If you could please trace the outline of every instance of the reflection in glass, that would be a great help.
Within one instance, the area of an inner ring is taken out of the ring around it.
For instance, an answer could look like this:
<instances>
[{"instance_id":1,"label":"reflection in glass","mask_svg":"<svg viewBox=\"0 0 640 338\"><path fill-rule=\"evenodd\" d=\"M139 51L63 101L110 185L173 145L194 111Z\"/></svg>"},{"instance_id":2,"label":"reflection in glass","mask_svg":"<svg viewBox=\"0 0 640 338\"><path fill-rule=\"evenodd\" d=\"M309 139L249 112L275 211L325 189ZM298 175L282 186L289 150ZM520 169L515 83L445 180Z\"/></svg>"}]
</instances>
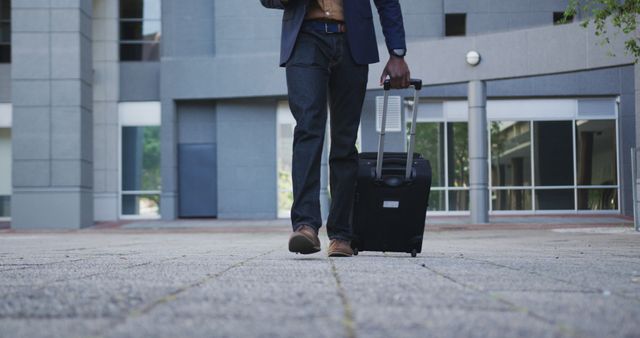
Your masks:
<instances>
[{"instance_id":1,"label":"reflection in glass","mask_svg":"<svg viewBox=\"0 0 640 338\"><path fill-rule=\"evenodd\" d=\"M445 203L445 192L440 190L431 190L430 192L428 206L428 211L445 211L446 206Z\"/></svg>"},{"instance_id":2,"label":"reflection in glass","mask_svg":"<svg viewBox=\"0 0 640 338\"><path fill-rule=\"evenodd\" d=\"M516 189L512 190L492 190L492 210L531 210L532 208L531 190L525 190Z\"/></svg>"},{"instance_id":3,"label":"reflection in glass","mask_svg":"<svg viewBox=\"0 0 640 338\"><path fill-rule=\"evenodd\" d=\"M445 180L445 172L444 167L445 163L444 128L444 123L418 123L416 126L416 131L415 152L422 154L429 161L432 168L432 187L440 187L444 186Z\"/></svg>"},{"instance_id":4,"label":"reflection in glass","mask_svg":"<svg viewBox=\"0 0 640 338\"><path fill-rule=\"evenodd\" d=\"M122 215L129 215L154 216L159 215L160 196L156 194L136 195L126 195L122 194Z\"/></svg>"},{"instance_id":5,"label":"reflection in glass","mask_svg":"<svg viewBox=\"0 0 640 338\"><path fill-rule=\"evenodd\" d=\"M584 120L580 121L576 121L576 137L577 179L578 185L617 185L616 133L615 128L615 121L611 120L595 120L587 121Z\"/></svg>"},{"instance_id":6,"label":"reflection in glass","mask_svg":"<svg viewBox=\"0 0 640 338\"><path fill-rule=\"evenodd\" d=\"M12 162L11 148L12 130L9 128L0 128L0 217L10 217L10 202L12 191L12 168L11 170Z\"/></svg>"},{"instance_id":7,"label":"reflection in glass","mask_svg":"<svg viewBox=\"0 0 640 338\"><path fill-rule=\"evenodd\" d=\"M531 153L530 122L513 122L497 121L490 124L491 144L491 164L492 186L531 186Z\"/></svg>"},{"instance_id":8,"label":"reflection in glass","mask_svg":"<svg viewBox=\"0 0 640 338\"><path fill-rule=\"evenodd\" d=\"M536 196L536 208L539 210L575 210L574 197L574 189L550 189L548 190L536 190L535 194Z\"/></svg>"},{"instance_id":9,"label":"reflection in glass","mask_svg":"<svg viewBox=\"0 0 640 338\"><path fill-rule=\"evenodd\" d=\"M0 0L0 20L10 20L11 16L11 0Z\"/></svg>"},{"instance_id":10,"label":"reflection in glass","mask_svg":"<svg viewBox=\"0 0 640 338\"><path fill-rule=\"evenodd\" d=\"M11 203L11 196L0 196L0 217L11 217L11 213L10 209Z\"/></svg>"},{"instance_id":11,"label":"reflection in glass","mask_svg":"<svg viewBox=\"0 0 640 338\"><path fill-rule=\"evenodd\" d=\"M155 126L151 127L122 127L122 191L153 191L161 189L160 164L160 127Z\"/></svg>"},{"instance_id":12,"label":"reflection in glass","mask_svg":"<svg viewBox=\"0 0 640 338\"><path fill-rule=\"evenodd\" d=\"M573 162L573 129L571 121L539 121L534 123L535 178L536 186L574 185Z\"/></svg>"},{"instance_id":13,"label":"reflection in glass","mask_svg":"<svg viewBox=\"0 0 640 338\"><path fill-rule=\"evenodd\" d=\"M161 19L161 0L120 0L120 19Z\"/></svg>"},{"instance_id":14,"label":"reflection in glass","mask_svg":"<svg viewBox=\"0 0 640 338\"><path fill-rule=\"evenodd\" d=\"M155 61L159 60L160 48L160 43L120 43L120 61Z\"/></svg>"},{"instance_id":15,"label":"reflection in glass","mask_svg":"<svg viewBox=\"0 0 640 338\"><path fill-rule=\"evenodd\" d=\"M161 0L120 0L120 61L157 61L160 57L161 23Z\"/></svg>"},{"instance_id":16,"label":"reflection in glass","mask_svg":"<svg viewBox=\"0 0 640 338\"><path fill-rule=\"evenodd\" d=\"M450 187L468 187L468 171L469 167L468 154L468 124L465 122L455 122L453 123L447 123L447 136L448 158L448 179Z\"/></svg>"},{"instance_id":17,"label":"reflection in glass","mask_svg":"<svg viewBox=\"0 0 640 338\"><path fill-rule=\"evenodd\" d=\"M578 210L618 210L618 198L617 189L609 188L611 189L578 189Z\"/></svg>"},{"instance_id":18,"label":"reflection in glass","mask_svg":"<svg viewBox=\"0 0 640 338\"><path fill-rule=\"evenodd\" d=\"M449 194L449 211L469 211L469 190L451 190L447 193Z\"/></svg>"},{"instance_id":19,"label":"reflection in glass","mask_svg":"<svg viewBox=\"0 0 640 338\"><path fill-rule=\"evenodd\" d=\"M157 20L151 21L143 21L121 22L120 29L120 40L137 40L154 41L156 42L160 40L161 33L161 22Z\"/></svg>"},{"instance_id":20,"label":"reflection in glass","mask_svg":"<svg viewBox=\"0 0 640 338\"><path fill-rule=\"evenodd\" d=\"M289 218L291 209L293 203L292 168L293 138L294 134L295 122L288 106L278 106L277 117L278 122L277 145L278 195L278 218Z\"/></svg>"},{"instance_id":21,"label":"reflection in glass","mask_svg":"<svg viewBox=\"0 0 640 338\"><path fill-rule=\"evenodd\" d=\"M11 40L10 22L0 22L0 43L5 44L9 44Z\"/></svg>"}]
</instances>

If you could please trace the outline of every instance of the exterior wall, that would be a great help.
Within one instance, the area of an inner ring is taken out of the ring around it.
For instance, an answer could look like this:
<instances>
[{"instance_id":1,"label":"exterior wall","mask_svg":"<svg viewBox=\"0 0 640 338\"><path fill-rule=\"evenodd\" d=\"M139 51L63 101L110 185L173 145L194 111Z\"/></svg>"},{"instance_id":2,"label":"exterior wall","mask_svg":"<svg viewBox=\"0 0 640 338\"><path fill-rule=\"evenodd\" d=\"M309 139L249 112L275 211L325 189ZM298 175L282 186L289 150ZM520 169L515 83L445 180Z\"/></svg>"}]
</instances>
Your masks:
<instances>
[{"instance_id":1,"label":"exterior wall","mask_svg":"<svg viewBox=\"0 0 640 338\"><path fill-rule=\"evenodd\" d=\"M219 101L217 105L217 114L218 174L219 218L277 218L277 208L276 117L277 102L273 100L255 99L257 100L231 100Z\"/></svg>"},{"instance_id":2,"label":"exterior wall","mask_svg":"<svg viewBox=\"0 0 640 338\"><path fill-rule=\"evenodd\" d=\"M116 220L119 215L118 178L119 174L118 141L119 134L118 113L119 70L118 35L118 20L119 14L118 1L102 0L93 0L94 7L93 36L94 100L93 104L94 114L94 137L93 141L94 161L94 198L95 220L99 221Z\"/></svg>"},{"instance_id":3,"label":"exterior wall","mask_svg":"<svg viewBox=\"0 0 640 338\"><path fill-rule=\"evenodd\" d=\"M160 62L121 62L119 69L119 102L138 101L160 101Z\"/></svg>"},{"instance_id":4,"label":"exterior wall","mask_svg":"<svg viewBox=\"0 0 640 338\"><path fill-rule=\"evenodd\" d=\"M12 5L12 102L13 106L12 175L13 188L12 205L12 228L77 228L93 225L93 199L92 112L91 22L92 16L92 3L88 1L73 2L36 2L25 0L13 0ZM39 206L35 213L34 206Z\"/></svg>"},{"instance_id":5,"label":"exterior wall","mask_svg":"<svg viewBox=\"0 0 640 338\"><path fill-rule=\"evenodd\" d=\"M236 12L240 12L235 2L221 1L197 0L191 0L187 1L164 1L162 10L163 16L162 49L163 57L211 57L215 54L216 36L217 29L216 24L216 19L217 7L224 6L235 5ZM233 24L228 29L233 29L243 28Z\"/></svg>"},{"instance_id":6,"label":"exterior wall","mask_svg":"<svg viewBox=\"0 0 640 338\"><path fill-rule=\"evenodd\" d=\"M215 5L214 12L215 51L218 56L231 56L279 51L280 41L280 22L283 12L279 10L267 10L257 1L245 1L241 3L230 1L214 1ZM208 0L192 0L193 4Z\"/></svg>"},{"instance_id":7,"label":"exterior wall","mask_svg":"<svg viewBox=\"0 0 640 338\"><path fill-rule=\"evenodd\" d=\"M640 98L640 65L636 65L634 73L635 73L635 105L636 109L635 134L636 164L640 164ZM640 168L636 167L636 171L635 175L636 179L636 204L635 206L638 214L640 214ZM636 229L640 221L636 218Z\"/></svg>"}]
</instances>

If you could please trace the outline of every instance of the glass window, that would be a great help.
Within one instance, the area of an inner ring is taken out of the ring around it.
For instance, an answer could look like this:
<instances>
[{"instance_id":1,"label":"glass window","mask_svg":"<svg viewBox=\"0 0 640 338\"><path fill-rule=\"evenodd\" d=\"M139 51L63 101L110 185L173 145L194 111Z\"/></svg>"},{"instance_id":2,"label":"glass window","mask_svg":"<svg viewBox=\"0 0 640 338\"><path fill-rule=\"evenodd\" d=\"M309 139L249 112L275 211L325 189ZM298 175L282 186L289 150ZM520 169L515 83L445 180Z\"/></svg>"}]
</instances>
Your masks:
<instances>
[{"instance_id":1,"label":"glass window","mask_svg":"<svg viewBox=\"0 0 640 338\"><path fill-rule=\"evenodd\" d=\"M159 59L159 44L155 43L120 43L120 61L139 61L143 60L150 61Z\"/></svg>"},{"instance_id":2,"label":"glass window","mask_svg":"<svg viewBox=\"0 0 640 338\"><path fill-rule=\"evenodd\" d=\"M151 127L123 127L122 134L122 162L123 166L122 171L122 187L123 191L160 190L160 139L159 135L160 127L155 126Z\"/></svg>"},{"instance_id":3,"label":"glass window","mask_svg":"<svg viewBox=\"0 0 640 338\"><path fill-rule=\"evenodd\" d=\"M155 61L159 60L160 54L161 27L161 4L160 0L120 0L120 61Z\"/></svg>"},{"instance_id":4,"label":"glass window","mask_svg":"<svg viewBox=\"0 0 640 338\"><path fill-rule=\"evenodd\" d=\"M577 179L578 185L617 185L617 171L616 136L615 121L611 120L580 120L576 122L576 151Z\"/></svg>"},{"instance_id":5,"label":"glass window","mask_svg":"<svg viewBox=\"0 0 640 338\"><path fill-rule=\"evenodd\" d=\"M572 121L541 121L539 122L534 122L535 180L536 186L563 186L574 185L573 160L573 132Z\"/></svg>"},{"instance_id":6,"label":"glass window","mask_svg":"<svg viewBox=\"0 0 640 338\"><path fill-rule=\"evenodd\" d=\"M507 190L493 190L491 198L492 200L492 210L531 210L532 208L531 190L513 189Z\"/></svg>"},{"instance_id":7,"label":"glass window","mask_svg":"<svg viewBox=\"0 0 640 338\"><path fill-rule=\"evenodd\" d=\"M135 21L131 22L122 22L120 29L120 40L136 40L140 41L142 40L152 42L159 41L161 28L161 24L160 21Z\"/></svg>"},{"instance_id":8,"label":"glass window","mask_svg":"<svg viewBox=\"0 0 640 338\"><path fill-rule=\"evenodd\" d=\"M578 210L614 210L618 209L618 196L617 189L612 188L608 189L578 189L577 193L578 195Z\"/></svg>"},{"instance_id":9,"label":"glass window","mask_svg":"<svg viewBox=\"0 0 640 338\"><path fill-rule=\"evenodd\" d=\"M429 161L432 168L432 187L443 187L445 182L445 142L444 123L417 123L416 128L415 152L422 154ZM408 128L411 126L408 123Z\"/></svg>"},{"instance_id":10,"label":"glass window","mask_svg":"<svg viewBox=\"0 0 640 338\"><path fill-rule=\"evenodd\" d=\"M530 122L501 122L491 122L490 126L491 144L491 164L492 186L531 186L531 143Z\"/></svg>"},{"instance_id":11,"label":"glass window","mask_svg":"<svg viewBox=\"0 0 640 338\"><path fill-rule=\"evenodd\" d=\"M0 63L10 63L11 61L11 46L9 45L4 45L0 44Z\"/></svg>"},{"instance_id":12,"label":"glass window","mask_svg":"<svg viewBox=\"0 0 640 338\"><path fill-rule=\"evenodd\" d=\"M456 14L445 14L445 36L466 36L466 14L462 13Z\"/></svg>"},{"instance_id":13,"label":"glass window","mask_svg":"<svg viewBox=\"0 0 640 338\"><path fill-rule=\"evenodd\" d=\"M120 0L120 17L124 19L154 19L158 20L161 19L161 0Z\"/></svg>"},{"instance_id":14,"label":"glass window","mask_svg":"<svg viewBox=\"0 0 640 338\"><path fill-rule=\"evenodd\" d=\"M448 195L449 193L449 211L469 211L469 190L449 190Z\"/></svg>"},{"instance_id":15,"label":"glass window","mask_svg":"<svg viewBox=\"0 0 640 338\"><path fill-rule=\"evenodd\" d=\"M447 128L448 165L448 179L449 187L468 187L469 172L468 149L468 124L465 122L455 122L453 123L447 123Z\"/></svg>"},{"instance_id":16,"label":"glass window","mask_svg":"<svg viewBox=\"0 0 640 338\"><path fill-rule=\"evenodd\" d=\"M544 190L537 190L535 194L536 196L536 209L541 210L575 210L574 197L574 189L546 189Z\"/></svg>"},{"instance_id":17,"label":"glass window","mask_svg":"<svg viewBox=\"0 0 640 338\"><path fill-rule=\"evenodd\" d=\"M8 22L0 21L0 43L5 44L9 44L11 40L11 37L10 22Z\"/></svg>"},{"instance_id":18,"label":"glass window","mask_svg":"<svg viewBox=\"0 0 640 338\"><path fill-rule=\"evenodd\" d=\"M11 0L0 0L0 20L10 20L11 18Z\"/></svg>"},{"instance_id":19,"label":"glass window","mask_svg":"<svg viewBox=\"0 0 640 338\"><path fill-rule=\"evenodd\" d=\"M277 115L278 124L277 137L277 149L278 191L278 218L286 218L290 217L290 212L293 202L293 192L291 172L292 168L293 137L294 135L295 121L291 113L287 102L280 102L278 106Z\"/></svg>"},{"instance_id":20,"label":"glass window","mask_svg":"<svg viewBox=\"0 0 640 338\"><path fill-rule=\"evenodd\" d=\"M138 127L134 126L124 126L122 132L122 215L140 215L159 214L159 196L161 188L160 161L160 126L152 126Z\"/></svg>"},{"instance_id":21,"label":"glass window","mask_svg":"<svg viewBox=\"0 0 640 338\"><path fill-rule=\"evenodd\" d=\"M12 192L11 169L11 128L0 128L0 217L10 217L10 201Z\"/></svg>"},{"instance_id":22,"label":"glass window","mask_svg":"<svg viewBox=\"0 0 640 338\"><path fill-rule=\"evenodd\" d=\"M574 21L574 17L575 16L571 15L566 18L566 22L565 19L564 12L554 12L553 15L553 21L554 25L558 25L562 24L571 23Z\"/></svg>"},{"instance_id":23,"label":"glass window","mask_svg":"<svg viewBox=\"0 0 640 338\"><path fill-rule=\"evenodd\" d=\"M122 199L122 214L130 216L132 215L147 216L155 216L159 215L160 199L159 194L146 194L142 195L134 194L123 194Z\"/></svg>"},{"instance_id":24,"label":"glass window","mask_svg":"<svg viewBox=\"0 0 640 338\"><path fill-rule=\"evenodd\" d=\"M445 191L441 190L433 190L433 188L430 192L429 196L428 205L428 211L445 211L446 209L445 198Z\"/></svg>"},{"instance_id":25,"label":"glass window","mask_svg":"<svg viewBox=\"0 0 640 338\"><path fill-rule=\"evenodd\" d=\"M0 0L0 63L10 63L11 61L11 6L11 0Z\"/></svg>"}]
</instances>

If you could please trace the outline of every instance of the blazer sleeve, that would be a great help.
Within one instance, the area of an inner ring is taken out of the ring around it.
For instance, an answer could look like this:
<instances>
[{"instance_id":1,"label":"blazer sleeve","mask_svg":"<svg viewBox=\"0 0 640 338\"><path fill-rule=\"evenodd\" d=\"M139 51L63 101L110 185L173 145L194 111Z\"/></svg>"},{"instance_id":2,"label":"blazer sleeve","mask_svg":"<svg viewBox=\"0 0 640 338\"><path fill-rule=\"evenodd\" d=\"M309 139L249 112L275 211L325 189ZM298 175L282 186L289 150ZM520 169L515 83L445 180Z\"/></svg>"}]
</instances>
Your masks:
<instances>
[{"instance_id":1,"label":"blazer sleeve","mask_svg":"<svg viewBox=\"0 0 640 338\"><path fill-rule=\"evenodd\" d=\"M406 49L405 32L404 30L403 19L399 0L373 0L378 10L381 24L385 38L386 45L388 49Z\"/></svg>"},{"instance_id":2,"label":"blazer sleeve","mask_svg":"<svg viewBox=\"0 0 640 338\"><path fill-rule=\"evenodd\" d=\"M285 6L282 0L260 0L260 1L264 7L268 8L277 9L283 9L286 7Z\"/></svg>"}]
</instances>

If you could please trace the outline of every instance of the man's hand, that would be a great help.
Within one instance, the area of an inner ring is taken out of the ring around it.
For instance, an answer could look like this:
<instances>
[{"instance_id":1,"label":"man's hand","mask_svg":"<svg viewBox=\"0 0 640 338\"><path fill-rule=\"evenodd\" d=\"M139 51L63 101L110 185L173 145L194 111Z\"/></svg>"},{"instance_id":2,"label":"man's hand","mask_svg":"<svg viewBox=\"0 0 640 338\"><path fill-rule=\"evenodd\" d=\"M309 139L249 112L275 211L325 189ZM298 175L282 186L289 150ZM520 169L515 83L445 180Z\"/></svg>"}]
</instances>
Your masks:
<instances>
[{"instance_id":1,"label":"man's hand","mask_svg":"<svg viewBox=\"0 0 640 338\"><path fill-rule=\"evenodd\" d=\"M390 77L391 87L395 89L405 88L409 87L410 83L410 73L409 68L407 64L403 58L397 56L391 55L389 60L386 65L382 73L380 80L380 84L383 84L387 77Z\"/></svg>"}]
</instances>

